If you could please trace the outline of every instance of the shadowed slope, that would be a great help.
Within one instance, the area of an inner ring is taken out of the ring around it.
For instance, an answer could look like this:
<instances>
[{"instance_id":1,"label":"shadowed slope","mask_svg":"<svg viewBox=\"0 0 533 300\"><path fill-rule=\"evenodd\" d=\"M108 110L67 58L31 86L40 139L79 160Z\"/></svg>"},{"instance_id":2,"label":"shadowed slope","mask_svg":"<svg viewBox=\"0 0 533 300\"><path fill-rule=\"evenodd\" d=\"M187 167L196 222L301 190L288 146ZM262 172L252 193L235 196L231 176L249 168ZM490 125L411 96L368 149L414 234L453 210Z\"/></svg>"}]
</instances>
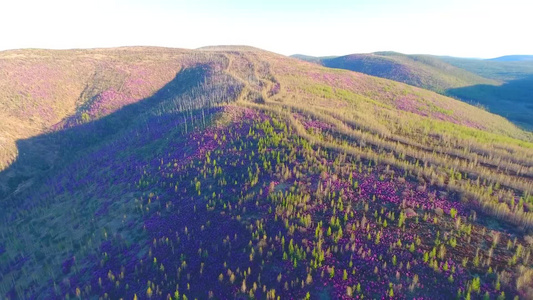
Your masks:
<instances>
[{"instance_id":1,"label":"shadowed slope","mask_svg":"<svg viewBox=\"0 0 533 300\"><path fill-rule=\"evenodd\" d=\"M509 81L499 86L489 85L477 85L452 89L448 90L448 93L462 99L483 99L483 105L491 110L507 118L511 121L529 130L533 130L533 75L519 79Z\"/></svg>"}]
</instances>

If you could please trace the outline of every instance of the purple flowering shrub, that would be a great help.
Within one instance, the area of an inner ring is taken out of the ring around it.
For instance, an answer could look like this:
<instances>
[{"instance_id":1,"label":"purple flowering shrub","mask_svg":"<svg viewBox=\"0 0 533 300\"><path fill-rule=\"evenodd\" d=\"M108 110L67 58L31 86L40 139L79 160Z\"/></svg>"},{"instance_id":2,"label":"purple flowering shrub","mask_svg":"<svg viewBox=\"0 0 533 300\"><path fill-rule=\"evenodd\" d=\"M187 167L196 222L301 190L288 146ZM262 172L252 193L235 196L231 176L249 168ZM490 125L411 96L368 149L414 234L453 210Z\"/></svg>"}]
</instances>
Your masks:
<instances>
[{"instance_id":1,"label":"purple flowering shrub","mask_svg":"<svg viewBox=\"0 0 533 300\"><path fill-rule=\"evenodd\" d=\"M167 150L147 164L139 167L139 179L136 183L135 213L142 221L141 240L129 241L120 234L108 237L101 246L99 253L78 264L86 266L59 288L59 294L84 297L135 298L232 298L239 297L272 298L298 298L327 296L333 298L392 298L449 299L457 296L466 297L512 295L518 292L510 285L504 285L499 278L513 266L509 265L521 244L506 230L490 232L477 220L471 204L461 202L457 195L415 180L415 174L312 146L305 140L298 137L290 126L275 116L228 105L217 122L206 130L191 132L185 139L169 144ZM499 240L495 244L492 237L497 235ZM521 254L516 261L525 259Z\"/></svg>"}]
</instances>

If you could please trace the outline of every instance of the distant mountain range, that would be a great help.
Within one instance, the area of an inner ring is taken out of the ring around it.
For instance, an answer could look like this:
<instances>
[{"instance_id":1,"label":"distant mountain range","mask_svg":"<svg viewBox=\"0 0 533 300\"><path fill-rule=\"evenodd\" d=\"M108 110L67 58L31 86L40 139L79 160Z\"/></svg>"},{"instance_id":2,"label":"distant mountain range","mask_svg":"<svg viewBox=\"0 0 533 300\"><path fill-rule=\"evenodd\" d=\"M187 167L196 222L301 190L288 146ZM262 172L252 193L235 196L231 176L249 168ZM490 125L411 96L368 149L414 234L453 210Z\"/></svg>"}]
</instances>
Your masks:
<instances>
[{"instance_id":1,"label":"distant mountain range","mask_svg":"<svg viewBox=\"0 0 533 300\"><path fill-rule=\"evenodd\" d=\"M532 130L533 126L533 77L533 56L523 55L511 55L488 60L433 56L429 55L407 55L395 52L376 52L367 54L354 54L336 57L315 57L299 55L293 57L330 67L350 70L405 83L427 89L485 107L492 112L502 115L519 125Z\"/></svg>"},{"instance_id":2,"label":"distant mountain range","mask_svg":"<svg viewBox=\"0 0 533 300\"><path fill-rule=\"evenodd\" d=\"M495 61L503 61L507 62L512 61L533 61L533 55L507 55L509 56L504 56L491 59L488 60Z\"/></svg>"}]
</instances>

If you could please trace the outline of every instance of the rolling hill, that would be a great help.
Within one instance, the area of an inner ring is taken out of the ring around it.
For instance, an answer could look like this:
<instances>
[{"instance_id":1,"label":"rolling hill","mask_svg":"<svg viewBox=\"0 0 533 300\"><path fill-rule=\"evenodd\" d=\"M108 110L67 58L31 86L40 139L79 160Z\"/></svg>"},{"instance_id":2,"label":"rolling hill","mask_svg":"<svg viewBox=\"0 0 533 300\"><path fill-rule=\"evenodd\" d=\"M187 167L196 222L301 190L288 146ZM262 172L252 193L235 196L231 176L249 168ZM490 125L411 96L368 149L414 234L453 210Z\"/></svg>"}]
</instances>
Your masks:
<instances>
[{"instance_id":1,"label":"rolling hill","mask_svg":"<svg viewBox=\"0 0 533 300\"><path fill-rule=\"evenodd\" d=\"M448 299L452 297L530 297L533 293L531 262L533 215L533 135L498 116L463 102L407 84L348 71L324 67L254 48L241 46L217 46L192 50L143 47L62 51L24 50L0 52L2 103L0 126L4 144L0 220L0 296L9 299L31 298L174 299L239 298L284 299L413 298ZM32 108L22 115L21 107Z\"/></svg>"},{"instance_id":2,"label":"rolling hill","mask_svg":"<svg viewBox=\"0 0 533 300\"><path fill-rule=\"evenodd\" d=\"M494 61L508 62L515 61L533 61L533 55L507 55L509 56L504 56L491 59L489 60Z\"/></svg>"},{"instance_id":3,"label":"rolling hill","mask_svg":"<svg viewBox=\"0 0 533 300\"><path fill-rule=\"evenodd\" d=\"M507 82L531 76L533 73L533 62L529 61L509 61L489 60L471 59L451 57L444 57L438 57L447 63L483 77L503 82Z\"/></svg>"},{"instance_id":4,"label":"rolling hill","mask_svg":"<svg viewBox=\"0 0 533 300\"><path fill-rule=\"evenodd\" d=\"M445 93L448 89L481 84L496 84L496 81L489 80L443 62L435 57L424 55L406 55L394 52L377 52L369 54L357 54L328 59L321 60L322 64L328 67L346 69L380 77L386 78L442 93Z\"/></svg>"},{"instance_id":5,"label":"rolling hill","mask_svg":"<svg viewBox=\"0 0 533 300\"><path fill-rule=\"evenodd\" d=\"M405 83L434 91L438 93L460 99L472 104L479 105L505 117L528 130L533 130L533 106L530 96L533 92L533 63L527 60L527 56L509 56L491 60L467 59L426 55L409 55L393 52L377 52L368 54L354 54L340 57L316 58L301 56L297 58L316 63L329 67L350 70Z\"/></svg>"}]
</instances>

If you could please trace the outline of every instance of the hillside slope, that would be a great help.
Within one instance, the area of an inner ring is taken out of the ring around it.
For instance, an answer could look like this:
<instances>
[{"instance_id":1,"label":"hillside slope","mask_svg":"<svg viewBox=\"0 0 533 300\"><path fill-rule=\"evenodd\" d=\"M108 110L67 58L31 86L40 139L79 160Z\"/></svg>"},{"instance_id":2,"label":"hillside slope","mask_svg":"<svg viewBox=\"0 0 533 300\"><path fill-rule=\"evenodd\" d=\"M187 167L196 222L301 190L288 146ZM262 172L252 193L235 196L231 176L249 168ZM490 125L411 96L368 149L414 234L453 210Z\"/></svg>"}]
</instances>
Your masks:
<instances>
[{"instance_id":1,"label":"hillside slope","mask_svg":"<svg viewBox=\"0 0 533 300\"><path fill-rule=\"evenodd\" d=\"M533 61L533 55L506 55L508 56L503 56L491 59L488 60L495 61L507 62L516 61Z\"/></svg>"},{"instance_id":2,"label":"hillside slope","mask_svg":"<svg viewBox=\"0 0 533 300\"><path fill-rule=\"evenodd\" d=\"M4 129L0 134L0 170L16 158L15 141L37 135L48 130L54 125L77 113L82 109L86 110L85 120L108 114L123 106L150 95L172 79L183 64L181 56L188 51L177 49L149 48L132 48L53 51L45 50L17 50L0 52L0 127ZM95 108L99 102L105 102L105 107Z\"/></svg>"},{"instance_id":3,"label":"hillside slope","mask_svg":"<svg viewBox=\"0 0 533 300\"><path fill-rule=\"evenodd\" d=\"M473 59L450 57L438 57L445 62L483 77L505 82L509 82L510 81L528 77L533 75L533 62L529 61L501 61Z\"/></svg>"},{"instance_id":4,"label":"hillside slope","mask_svg":"<svg viewBox=\"0 0 533 300\"><path fill-rule=\"evenodd\" d=\"M530 116L533 112L533 106L530 96L533 92L533 63L526 60L491 60L467 59L426 55L406 55L394 52L378 52L369 54L356 54L331 58L316 58L301 56L297 58L330 67L350 70L402 82L463 100L469 103L483 106L491 111L507 118L516 124L529 130L533 130L533 120Z\"/></svg>"},{"instance_id":5,"label":"hillside slope","mask_svg":"<svg viewBox=\"0 0 533 300\"><path fill-rule=\"evenodd\" d=\"M122 102L101 95L80 105L73 104L70 113L44 133L17 141L18 158L0 173L0 182L4 182L0 216L0 295L5 298L174 298L178 299L233 298L413 298L448 299L452 297L529 297L532 293L530 255L532 248L530 234L533 224L533 149L532 136L501 117L453 99L409 85L349 71L326 68L254 48L225 46L186 50L141 48L104 50L116 60L110 66L146 62L145 68L167 58L169 79L156 90ZM143 80L147 73L134 73L128 80ZM73 67L83 59L70 52ZM52 58L65 52L47 51ZM48 76L41 81L54 83L55 79Z\"/></svg>"},{"instance_id":6,"label":"hillside slope","mask_svg":"<svg viewBox=\"0 0 533 300\"><path fill-rule=\"evenodd\" d=\"M345 69L402 82L441 93L445 93L448 89L481 84L497 84L497 82L476 75L446 63L435 57L423 55L405 55L400 53L390 52L378 52L369 54L356 54L321 60L322 64L328 67Z\"/></svg>"}]
</instances>

